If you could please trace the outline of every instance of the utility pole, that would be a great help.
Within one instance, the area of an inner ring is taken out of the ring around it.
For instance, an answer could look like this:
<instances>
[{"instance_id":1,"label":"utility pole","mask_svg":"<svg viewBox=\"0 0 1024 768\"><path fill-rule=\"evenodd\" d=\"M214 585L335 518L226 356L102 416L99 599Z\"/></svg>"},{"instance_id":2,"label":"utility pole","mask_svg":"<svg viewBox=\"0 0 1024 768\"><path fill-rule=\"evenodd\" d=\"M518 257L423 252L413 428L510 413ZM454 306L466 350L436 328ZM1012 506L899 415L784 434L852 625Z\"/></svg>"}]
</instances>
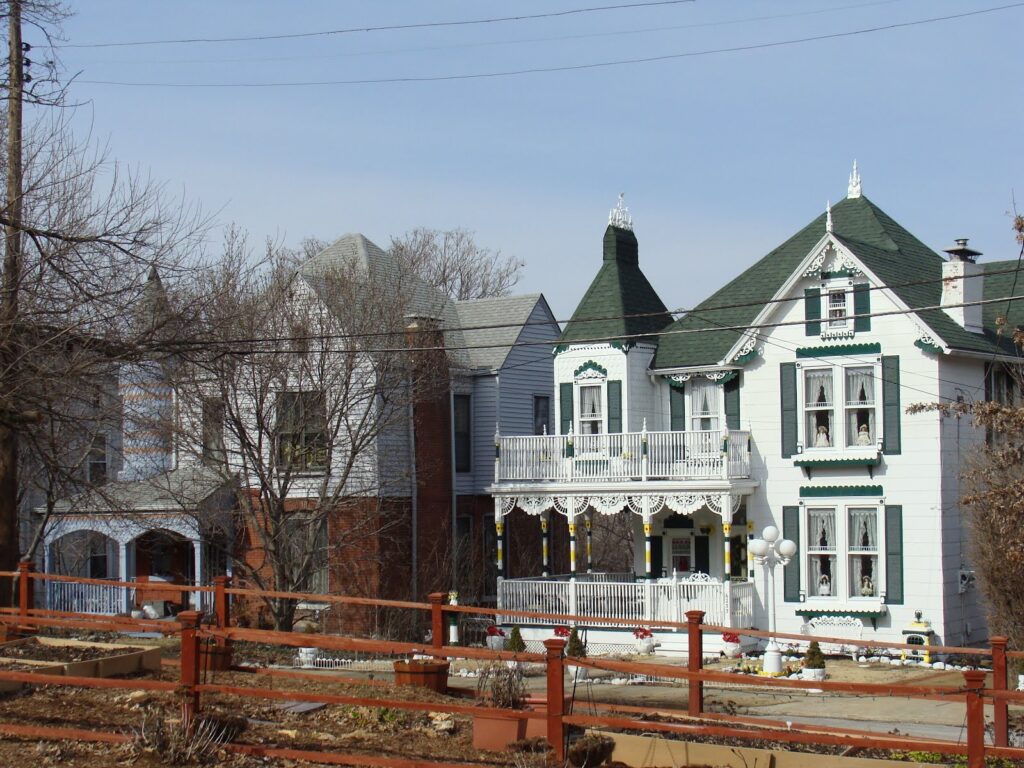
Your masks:
<instances>
[{"instance_id":1,"label":"utility pole","mask_svg":"<svg viewBox=\"0 0 1024 768\"><path fill-rule=\"evenodd\" d=\"M9 39L6 148L7 156L6 192L4 209L8 223L4 229L4 253L0 300L0 397L9 397L16 389L19 348L16 342L19 311L19 293L22 265L22 103L24 82L21 7L21 0L8 0ZM0 570L11 571L16 569L20 551L18 536L18 428L11 418L0 424ZM0 604L5 604L12 596L5 590L0 590ZM7 402L5 410L9 415L17 410L15 402Z\"/></svg>"}]
</instances>

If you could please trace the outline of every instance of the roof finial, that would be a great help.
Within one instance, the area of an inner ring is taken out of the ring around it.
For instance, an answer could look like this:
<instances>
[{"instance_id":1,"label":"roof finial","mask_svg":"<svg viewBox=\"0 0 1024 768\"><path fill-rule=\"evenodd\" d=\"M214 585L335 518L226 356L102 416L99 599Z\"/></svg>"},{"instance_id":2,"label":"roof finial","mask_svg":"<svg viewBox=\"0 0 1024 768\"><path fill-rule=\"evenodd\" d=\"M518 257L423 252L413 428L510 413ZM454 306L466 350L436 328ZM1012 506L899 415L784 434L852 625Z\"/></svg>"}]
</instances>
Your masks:
<instances>
[{"instance_id":1,"label":"roof finial","mask_svg":"<svg viewBox=\"0 0 1024 768\"><path fill-rule=\"evenodd\" d=\"M620 229L633 231L633 223L629 211L624 202L624 193L619 193L617 206L610 211L609 215L608 224Z\"/></svg>"},{"instance_id":2,"label":"roof finial","mask_svg":"<svg viewBox=\"0 0 1024 768\"><path fill-rule=\"evenodd\" d=\"M826 210L826 233L830 234L833 233L833 224L831 204L830 201L827 201Z\"/></svg>"},{"instance_id":3,"label":"roof finial","mask_svg":"<svg viewBox=\"0 0 1024 768\"><path fill-rule=\"evenodd\" d=\"M848 198L858 198L862 196L861 178L858 169L858 165L856 160L854 160L852 172L849 178L848 193Z\"/></svg>"}]
</instances>

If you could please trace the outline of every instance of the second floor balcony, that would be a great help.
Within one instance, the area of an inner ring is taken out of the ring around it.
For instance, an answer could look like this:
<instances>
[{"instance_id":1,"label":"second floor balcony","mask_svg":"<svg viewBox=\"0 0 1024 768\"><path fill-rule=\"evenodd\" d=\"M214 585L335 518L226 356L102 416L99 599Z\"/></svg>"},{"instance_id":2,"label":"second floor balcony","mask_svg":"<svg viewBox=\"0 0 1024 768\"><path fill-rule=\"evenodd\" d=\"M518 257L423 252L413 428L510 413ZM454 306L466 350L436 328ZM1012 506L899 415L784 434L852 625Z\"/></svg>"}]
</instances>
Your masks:
<instances>
[{"instance_id":1,"label":"second floor balcony","mask_svg":"<svg viewBox=\"0 0 1024 768\"><path fill-rule=\"evenodd\" d=\"M689 431L645 432L589 435L496 436L495 483L547 481L561 483L704 480L723 480L748 478L750 474L750 433L746 431Z\"/></svg>"}]
</instances>

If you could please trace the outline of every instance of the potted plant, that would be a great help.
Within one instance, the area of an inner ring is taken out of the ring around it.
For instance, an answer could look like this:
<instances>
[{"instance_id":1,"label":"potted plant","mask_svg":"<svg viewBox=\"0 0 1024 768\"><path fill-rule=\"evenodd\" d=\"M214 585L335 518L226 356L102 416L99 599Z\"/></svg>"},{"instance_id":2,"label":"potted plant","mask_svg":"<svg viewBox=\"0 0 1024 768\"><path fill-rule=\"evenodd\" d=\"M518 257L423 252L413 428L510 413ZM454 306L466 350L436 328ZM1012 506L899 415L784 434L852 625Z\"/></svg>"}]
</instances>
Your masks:
<instances>
[{"instance_id":1,"label":"potted plant","mask_svg":"<svg viewBox=\"0 0 1024 768\"><path fill-rule=\"evenodd\" d=\"M499 626L491 624L487 629L486 643L488 648L497 651L501 651L505 649L506 639L505 633Z\"/></svg>"},{"instance_id":2,"label":"potted plant","mask_svg":"<svg viewBox=\"0 0 1024 768\"><path fill-rule=\"evenodd\" d=\"M481 669L477 687L478 694L489 710L520 710L524 708L525 698L525 685L522 673L518 666L510 667L499 662L491 662ZM505 750L509 744L525 737L527 720L522 718L515 718L481 711L473 715L473 746L479 750L496 751Z\"/></svg>"},{"instance_id":3,"label":"potted plant","mask_svg":"<svg viewBox=\"0 0 1024 768\"><path fill-rule=\"evenodd\" d=\"M639 627L633 630L633 635L636 640L638 654L652 654L655 647L655 642L652 631L645 627Z\"/></svg>"},{"instance_id":4,"label":"potted plant","mask_svg":"<svg viewBox=\"0 0 1024 768\"><path fill-rule=\"evenodd\" d=\"M730 632L724 632L722 636L723 646L722 653L726 658L733 659L738 658L741 654L741 650L740 638L738 634Z\"/></svg>"},{"instance_id":5,"label":"potted plant","mask_svg":"<svg viewBox=\"0 0 1024 768\"><path fill-rule=\"evenodd\" d=\"M521 653L526 651L526 645L521 633L521 630L518 626L514 626L509 635L506 645L506 650L516 653Z\"/></svg>"},{"instance_id":6,"label":"potted plant","mask_svg":"<svg viewBox=\"0 0 1024 768\"><path fill-rule=\"evenodd\" d=\"M825 658L817 641L812 641L809 646L807 651L804 656L803 665L801 672L802 676L805 680L821 681L825 679Z\"/></svg>"},{"instance_id":7,"label":"potted plant","mask_svg":"<svg viewBox=\"0 0 1024 768\"><path fill-rule=\"evenodd\" d=\"M587 654L585 643L580 638L577 628L573 627L569 633L568 640L565 651L567 659L575 659L586 658ZM566 665L571 678L575 680L580 679L586 676L586 668L571 663Z\"/></svg>"}]
</instances>

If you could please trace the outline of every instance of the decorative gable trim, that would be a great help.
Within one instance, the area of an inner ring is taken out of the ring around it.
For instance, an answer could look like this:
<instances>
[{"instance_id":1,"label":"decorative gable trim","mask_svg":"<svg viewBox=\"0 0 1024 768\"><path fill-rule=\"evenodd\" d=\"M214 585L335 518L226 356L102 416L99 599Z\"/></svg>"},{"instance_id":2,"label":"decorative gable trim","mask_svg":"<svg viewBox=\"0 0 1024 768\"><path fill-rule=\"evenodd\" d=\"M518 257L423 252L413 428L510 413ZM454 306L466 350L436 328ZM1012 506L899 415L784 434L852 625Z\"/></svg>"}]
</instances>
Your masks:
<instances>
[{"instance_id":1,"label":"decorative gable trim","mask_svg":"<svg viewBox=\"0 0 1024 768\"><path fill-rule=\"evenodd\" d=\"M917 329L919 336L915 341L914 345L926 352L936 354L944 354L945 350L938 344L930 331L924 330L919 325Z\"/></svg>"},{"instance_id":2,"label":"decorative gable trim","mask_svg":"<svg viewBox=\"0 0 1024 768\"><path fill-rule=\"evenodd\" d=\"M610 347L618 350L627 355L631 349L637 345L633 342L626 342L612 341L610 342L604 342L587 344L565 343L556 345L553 350L553 356L556 356L572 348L590 350L595 350L604 349Z\"/></svg>"},{"instance_id":3,"label":"decorative gable trim","mask_svg":"<svg viewBox=\"0 0 1024 768\"><path fill-rule=\"evenodd\" d=\"M607 369L601 366L593 360L588 360L574 371L574 378L578 379L597 378L606 378L608 375Z\"/></svg>"},{"instance_id":4,"label":"decorative gable trim","mask_svg":"<svg viewBox=\"0 0 1024 768\"><path fill-rule=\"evenodd\" d=\"M818 347L811 347L797 348L796 353L796 358L816 358L832 356L859 356L877 354L881 354L881 343L862 343L860 344L834 345Z\"/></svg>"},{"instance_id":5,"label":"decorative gable trim","mask_svg":"<svg viewBox=\"0 0 1024 768\"><path fill-rule=\"evenodd\" d=\"M803 277L815 277L823 280L832 278L847 277L863 274L863 270L856 258L844 245L828 233L823 241L812 251L814 255L803 271Z\"/></svg>"},{"instance_id":6,"label":"decorative gable trim","mask_svg":"<svg viewBox=\"0 0 1024 768\"><path fill-rule=\"evenodd\" d=\"M757 333L749 332L742 337L746 340L736 352L729 364L743 366L752 359L762 354L763 349L758 349L756 345L757 341Z\"/></svg>"}]
</instances>

